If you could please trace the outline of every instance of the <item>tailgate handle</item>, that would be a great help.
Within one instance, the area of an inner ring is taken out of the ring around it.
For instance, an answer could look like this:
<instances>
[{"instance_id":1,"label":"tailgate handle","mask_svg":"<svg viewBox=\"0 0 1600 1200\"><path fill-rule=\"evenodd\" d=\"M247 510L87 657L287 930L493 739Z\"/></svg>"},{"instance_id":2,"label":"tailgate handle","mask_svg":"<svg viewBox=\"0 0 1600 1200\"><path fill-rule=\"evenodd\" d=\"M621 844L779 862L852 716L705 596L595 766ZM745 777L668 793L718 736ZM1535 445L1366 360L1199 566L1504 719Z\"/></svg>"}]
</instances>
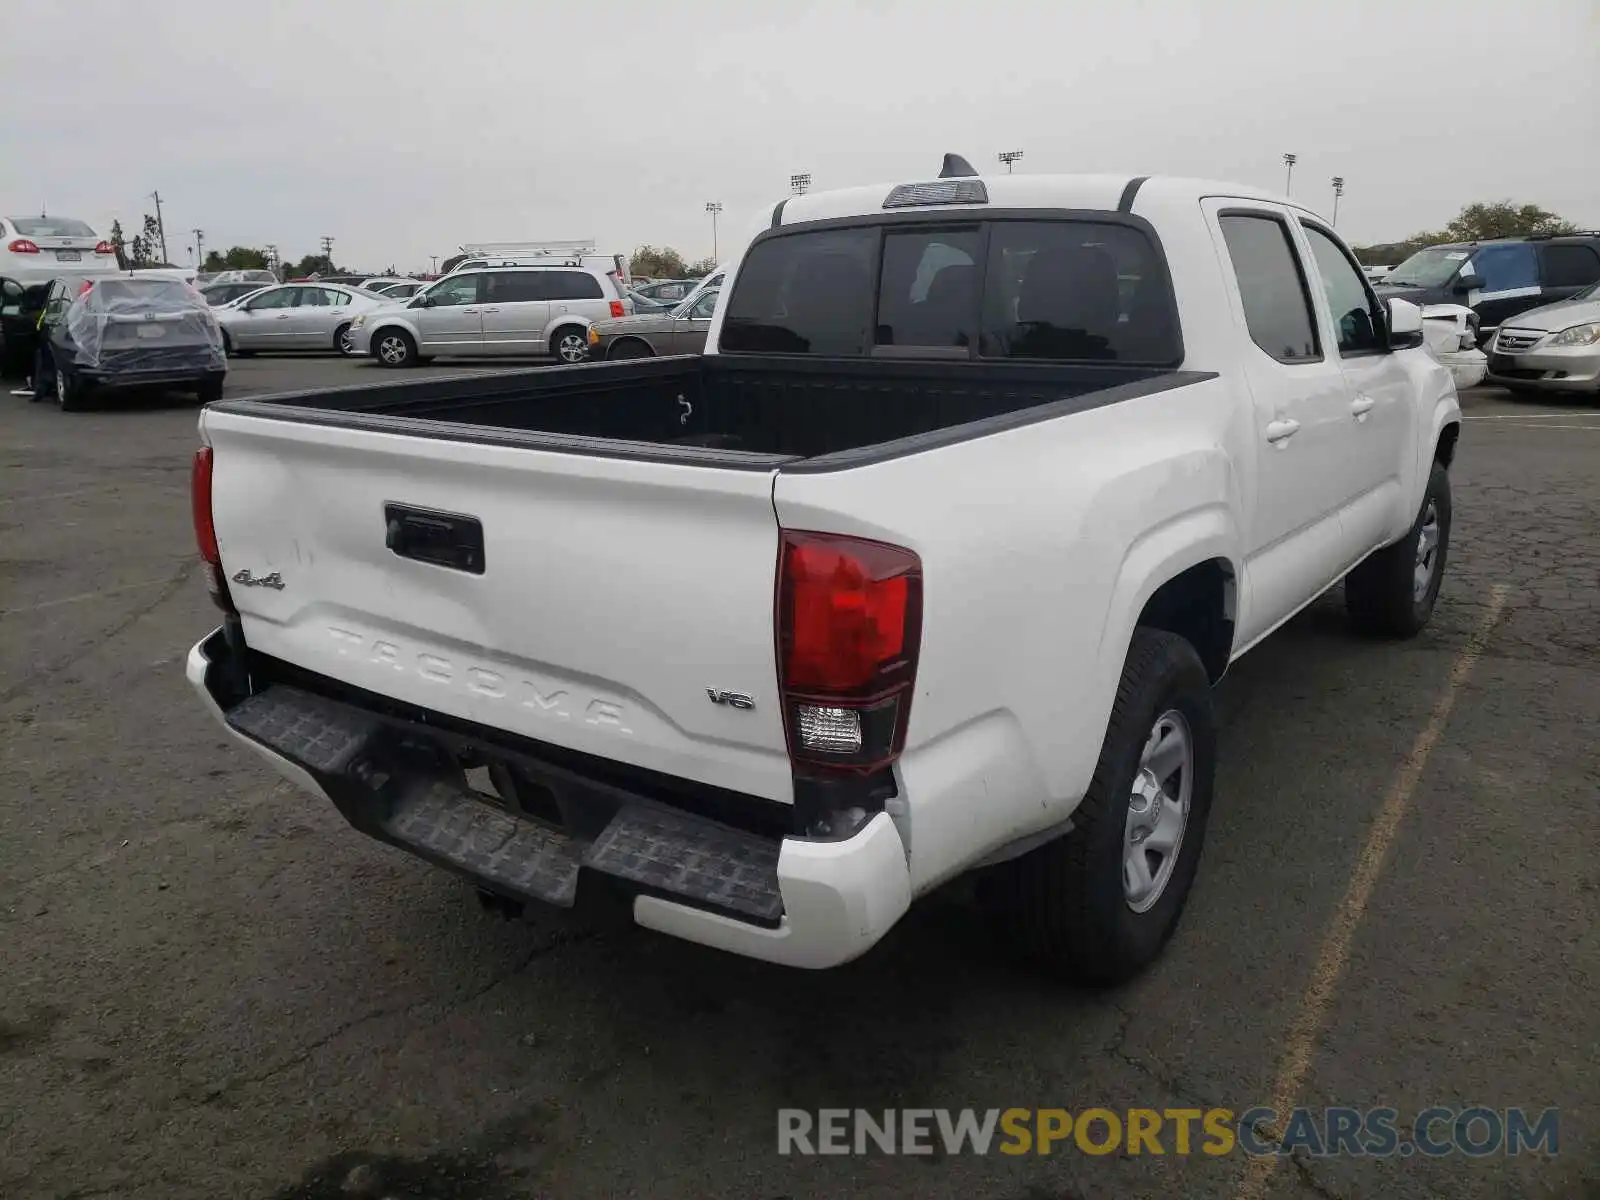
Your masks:
<instances>
[{"instance_id":1,"label":"tailgate handle","mask_svg":"<svg viewBox=\"0 0 1600 1200\"><path fill-rule=\"evenodd\" d=\"M481 522L475 517L418 508L396 503L385 503L384 510L386 525L385 546L398 556L447 568L482 575L485 570L484 540Z\"/></svg>"}]
</instances>

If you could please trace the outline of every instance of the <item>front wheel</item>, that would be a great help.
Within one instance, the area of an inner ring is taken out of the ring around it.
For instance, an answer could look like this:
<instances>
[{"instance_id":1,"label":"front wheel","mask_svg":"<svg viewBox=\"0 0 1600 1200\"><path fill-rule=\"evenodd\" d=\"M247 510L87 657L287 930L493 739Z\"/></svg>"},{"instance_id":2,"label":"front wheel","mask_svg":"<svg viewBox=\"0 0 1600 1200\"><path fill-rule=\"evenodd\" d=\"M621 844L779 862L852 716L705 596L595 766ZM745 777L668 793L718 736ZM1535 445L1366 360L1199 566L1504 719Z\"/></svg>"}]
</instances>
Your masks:
<instances>
[{"instance_id":1,"label":"front wheel","mask_svg":"<svg viewBox=\"0 0 1600 1200\"><path fill-rule=\"evenodd\" d=\"M1349 572L1345 579L1346 610L1354 627L1362 633L1381 637L1412 638L1427 625L1436 604L1447 561L1452 514L1452 503L1448 472L1442 464L1434 462L1417 516L1405 537L1394 544L1378 550Z\"/></svg>"},{"instance_id":2,"label":"front wheel","mask_svg":"<svg viewBox=\"0 0 1600 1200\"><path fill-rule=\"evenodd\" d=\"M1191 643L1176 634L1140 627L1132 639L1096 769L1067 834L995 869L1000 914L1023 950L1046 969L1081 982L1110 987L1131 978L1158 956L1176 927L1196 875L1211 803L1216 763L1216 723L1208 675Z\"/></svg>"},{"instance_id":3,"label":"front wheel","mask_svg":"<svg viewBox=\"0 0 1600 1200\"><path fill-rule=\"evenodd\" d=\"M653 349L641 339L633 338L628 338L617 342L608 350L607 360L626 360L653 357Z\"/></svg>"},{"instance_id":4,"label":"front wheel","mask_svg":"<svg viewBox=\"0 0 1600 1200\"><path fill-rule=\"evenodd\" d=\"M372 343L372 354L382 366L393 368L408 367L416 364L418 357L416 344L405 331L398 329L385 329L374 335Z\"/></svg>"},{"instance_id":5,"label":"front wheel","mask_svg":"<svg viewBox=\"0 0 1600 1200\"><path fill-rule=\"evenodd\" d=\"M586 331L578 327L568 326L557 330L552 336L551 343L556 358L563 364L571 365L586 362L589 357Z\"/></svg>"},{"instance_id":6,"label":"front wheel","mask_svg":"<svg viewBox=\"0 0 1600 1200\"><path fill-rule=\"evenodd\" d=\"M199 383L195 389L198 400L203 405L218 402L223 398L224 382L219 380L206 380Z\"/></svg>"}]
</instances>

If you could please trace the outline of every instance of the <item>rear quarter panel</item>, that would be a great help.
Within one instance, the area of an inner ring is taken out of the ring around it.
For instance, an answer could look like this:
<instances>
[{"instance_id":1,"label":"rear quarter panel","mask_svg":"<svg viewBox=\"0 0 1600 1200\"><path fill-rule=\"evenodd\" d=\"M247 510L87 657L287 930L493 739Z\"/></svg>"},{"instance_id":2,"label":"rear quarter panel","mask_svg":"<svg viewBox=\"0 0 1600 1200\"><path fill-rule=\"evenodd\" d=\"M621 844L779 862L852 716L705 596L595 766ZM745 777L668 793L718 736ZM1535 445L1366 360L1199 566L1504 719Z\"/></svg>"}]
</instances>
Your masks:
<instances>
[{"instance_id":1,"label":"rear quarter panel","mask_svg":"<svg viewBox=\"0 0 1600 1200\"><path fill-rule=\"evenodd\" d=\"M920 659L901 774L907 806L914 886L922 891L991 849L1063 821L1080 800L1093 772L1135 619L1154 588L1185 567L1214 556L1239 561L1240 485L1228 446L1236 405L1223 382L1215 379L847 471L778 475L774 500L780 525L875 538L914 549L923 559L925 608Z\"/></svg>"}]
</instances>

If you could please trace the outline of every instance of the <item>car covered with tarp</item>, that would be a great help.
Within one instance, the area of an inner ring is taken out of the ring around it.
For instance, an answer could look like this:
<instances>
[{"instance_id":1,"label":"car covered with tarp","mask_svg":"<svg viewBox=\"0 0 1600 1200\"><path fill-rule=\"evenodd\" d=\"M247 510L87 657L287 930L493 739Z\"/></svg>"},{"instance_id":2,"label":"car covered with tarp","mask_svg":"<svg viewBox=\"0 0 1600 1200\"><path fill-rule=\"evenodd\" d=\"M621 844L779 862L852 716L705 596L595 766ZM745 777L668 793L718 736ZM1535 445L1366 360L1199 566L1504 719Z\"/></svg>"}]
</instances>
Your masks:
<instances>
[{"instance_id":1,"label":"car covered with tarp","mask_svg":"<svg viewBox=\"0 0 1600 1200\"><path fill-rule=\"evenodd\" d=\"M82 408L91 395L129 388L193 389L203 403L221 399L227 364L220 328L205 298L192 286L180 280L130 274L83 283L73 296L58 282L45 311L57 401L63 409Z\"/></svg>"}]
</instances>

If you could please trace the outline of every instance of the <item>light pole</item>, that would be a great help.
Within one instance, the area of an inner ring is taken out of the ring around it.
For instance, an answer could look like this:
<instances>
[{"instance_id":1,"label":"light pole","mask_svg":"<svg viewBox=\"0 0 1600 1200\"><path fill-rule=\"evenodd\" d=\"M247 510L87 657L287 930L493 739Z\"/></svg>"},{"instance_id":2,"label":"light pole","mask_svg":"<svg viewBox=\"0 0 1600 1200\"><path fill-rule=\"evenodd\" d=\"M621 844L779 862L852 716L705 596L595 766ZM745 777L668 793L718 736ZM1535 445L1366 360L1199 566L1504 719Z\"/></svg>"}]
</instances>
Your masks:
<instances>
[{"instance_id":1,"label":"light pole","mask_svg":"<svg viewBox=\"0 0 1600 1200\"><path fill-rule=\"evenodd\" d=\"M150 194L155 204L159 239L161 243L163 261L169 261L164 229L164 221L162 213L159 191L155 191Z\"/></svg>"},{"instance_id":2,"label":"light pole","mask_svg":"<svg viewBox=\"0 0 1600 1200\"><path fill-rule=\"evenodd\" d=\"M1008 174L1012 173L1013 165L1015 161L1020 160L1023 156L1023 151L1021 149L998 153L998 160L1006 165Z\"/></svg>"},{"instance_id":3,"label":"light pole","mask_svg":"<svg viewBox=\"0 0 1600 1200\"><path fill-rule=\"evenodd\" d=\"M1286 153L1282 155L1282 160L1286 166L1286 195L1291 194L1292 188L1292 174L1293 168L1297 161L1297 155L1293 153Z\"/></svg>"},{"instance_id":4,"label":"light pole","mask_svg":"<svg viewBox=\"0 0 1600 1200\"><path fill-rule=\"evenodd\" d=\"M204 259L203 252L203 230L198 227L192 230L195 236L195 244L194 248L196 261L197 270L203 268Z\"/></svg>"},{"instance_id":5,"label":"light pole","mask_svg":"<svg viewBox=\"0 0 1600 1200\"><path fill-rule=\"evenodd\" d=\"M1339 200L1343 193L1345 180L1343 176L1336 176L1331 179L1334 197L1332 219L1331 223L1336 229L1339 204Z\"/></svg>"},{"instance_id":6,"label":"light pole","mask_svg":"<svg viewBox=\"0 0 1600 1200\"><path fill-rule=\"evenodd\" d=\"M791 174L790 183L792 192L797 195L804 194L811 185L812 177L810 173Z\"/></svg>"},{"instance_id":7,"label":"light pole","mask_svg":"<svg viewBox=\"0 0 1600 1200\"><path fill-rule=\"evenodd\" d=\"M711 215L713 231L713 261L718 260L717 224L718 215L724 209L721 202L712 201L705 204L705 211Z\"/></svg>"},{"instance_id":8,"label":"light pole","mask_svg":"<svg viewBox=\"0 0 1600 1200\"><path fill-rule=\"evenodd\" d=\"M267 264L267 268L272 271L274 275L281 275L280 266L278 256L278 246L274 243L268 243L265 247Z\"/></svg>"},{"instance_id":9,"label":"light pole","mask_svg":"<svg viewBox=\"0 0 1600 1200\"><path fill-rule=\"evenodd\" d=\"M432 269L430 273L437 274L438 256L436 255L430 255L431 265L432 263Z\"/></svg>"}]
</instances>

